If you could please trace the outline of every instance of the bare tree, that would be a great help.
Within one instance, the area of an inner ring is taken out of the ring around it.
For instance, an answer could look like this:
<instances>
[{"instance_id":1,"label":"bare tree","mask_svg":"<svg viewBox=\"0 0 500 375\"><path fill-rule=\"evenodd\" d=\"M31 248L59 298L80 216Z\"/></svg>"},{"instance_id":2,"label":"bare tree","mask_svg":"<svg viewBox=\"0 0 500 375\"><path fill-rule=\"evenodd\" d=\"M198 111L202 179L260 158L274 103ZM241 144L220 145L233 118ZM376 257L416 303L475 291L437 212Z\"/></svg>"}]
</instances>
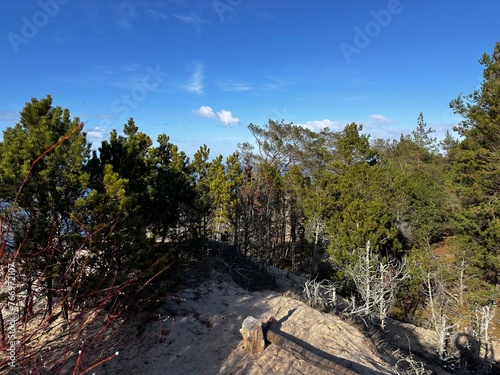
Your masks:
<instances>
[{"instance_id":1,"label":"bare tree","mask_svg":"<svg viewBox=\"0 0 500 375\"><path fill-rule=\"evenodd\" d=\"M448 348L449 340L453 328L456 324L451 323L446 314L449 309L452 298L451 297L451 293L448 292L443 278L438 275L428 272L424 281L425 285L425 292L427 299L427 305L430 311L430 322L437 335L437 348L439 357L442 361L446 359L446 352Z\"/></svg>"},{"instance_id":2,"label":"bare tree","mask_svg":"<svg viewBox=\"0 0 500 375\"><path fill-rule=\"evenodd\" d=\"M492 343L490 335L489 328L495 316L496 309L494 305L492 306L487 305L485 306L476 306L475 313L475 321L478 332L477 333L481 346L479 355L486 361L492 358Z\"/></svg>"},{"instance_id":3,"label":"bare tree","mask_svg":"<svg viewBox=\"0 0 500 375\"><path fill-rule=\"evenodd\" d=\"M396 299L397 292L401 282L409 276L406 264L406 259L399 261L394 259L383 262L378 254L373 254L370 242L368 240L364 252L359 252L356 264L351 268L348 272L354 283L362 301L360 305L356 306L355 299L351 298L350 314L373 317L377 319L384 330L387 316Z\"/></svg>"},{"instance_id":4,"label":"bare tree","mask_svg":"<svg viewBox=\"0 0 500 375\"><path fill-rule=\"evenodd\" d=\"M339 284L326 279L319 282L314 279L305 282L304 286L303 295L305 300L308 305L314 308L321 310L333 310L337 308L338 303L336 294Z\"/></svg>"}]
</instances>

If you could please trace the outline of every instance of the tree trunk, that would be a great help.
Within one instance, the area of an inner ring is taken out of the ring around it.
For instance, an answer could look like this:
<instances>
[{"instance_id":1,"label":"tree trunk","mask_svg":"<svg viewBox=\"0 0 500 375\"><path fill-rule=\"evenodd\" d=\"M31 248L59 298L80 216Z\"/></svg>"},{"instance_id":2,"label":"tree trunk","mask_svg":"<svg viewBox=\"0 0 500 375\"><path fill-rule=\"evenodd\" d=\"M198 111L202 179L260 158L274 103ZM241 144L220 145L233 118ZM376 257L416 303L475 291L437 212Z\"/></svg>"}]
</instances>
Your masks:
<instances>
[{"instance_id":1,"label":"tree trunk","mask_svg":"<svg viewBox=\"0 0 500 375\"><path fill-rule=\"evenodd\" d=\"M47 276L46 278L47 292L47 313L50 319L51 317L52 319L53 307L53 280L52 276Z\"/></svg>"},{"instance_id":2,"label":"tree trunk","mask_svg":"<svg viewBox=\"0 0 500 375\"><path fill-rule=\"evenodd\" d=\"M29 317L32 315L33 311L33 305L32 284L33 284L32 280L28 278L27 283L27 288L25 301L23 314L22 321L25 322L29 321Z\"/></svg>"},{"instance_id":3,"label":"tree trunk","mask_svg":"<svg viewBox=\"0 0 500 375\"><path fill-rule=\"evenodd\" d=\"M6 343L5 324L1 308L0 311L0 328L2 336L2 346L5 346L6 344Z\"/></svg>"},{"instance_id":4,"label":"tree trunk","mask_svg":"<svg viewBox=\"0 0 500 375\"><path fill-rule=\"evenodd\" d=\"M257 354L261 352L265 349L265 342L262 324L260 321L249 315L244 321L240 330L244 341L244 347L246 351L253 354Z\"/></svg>"},{"instance_id":5,"label":"tree trunk","mask_svg":"<svg viewBox=\"0 0 500 375\"><path fill-rule=\"evenodd\" d=\"M367 317L370 313L371 307L371 302L372 298L371 293L371 281L372 277L371 272L370 258L371 252L370 245L370 241L367 241L365 259L365 268L366 276L365 274L366 279L365 302L365 314Z\"/></svg>"},{"instance_id":6,"label":"tree trunk","mask_svg":"<svg viewBox=\"0 0 500 375\"><path fill-rule=\"evenodd\" d=\"M248 215L245 215L244 230L244 254L246 258L248 256L249 240L249 219Z\"/></svg>"},{"instance_id":7,"label":"tree trunk","mask_svg":"<svg viewBox=\"0 0 500 375\"><path fill-rule=\"evenodd\" d=\"M319 220L316 220L315 231L315 235L313 251L313 260L316 260L317 258L318 248L319 238L320 228L320 224Z\"/></svg>"},{"instance_id":8,"label":"tree trunk","mask_svg":"<svg viewBox=\"0 0 500 375\"><path fill-rule=\"evenodd\" d=\"M237 250L238 248L239 250L239 246L238 239L239 241L238 234L239 216L239 214L236 209L234 218L234 222L233 231L234 231L233 235L234 235L233 244Z\"/></svg>"}]
</instances>

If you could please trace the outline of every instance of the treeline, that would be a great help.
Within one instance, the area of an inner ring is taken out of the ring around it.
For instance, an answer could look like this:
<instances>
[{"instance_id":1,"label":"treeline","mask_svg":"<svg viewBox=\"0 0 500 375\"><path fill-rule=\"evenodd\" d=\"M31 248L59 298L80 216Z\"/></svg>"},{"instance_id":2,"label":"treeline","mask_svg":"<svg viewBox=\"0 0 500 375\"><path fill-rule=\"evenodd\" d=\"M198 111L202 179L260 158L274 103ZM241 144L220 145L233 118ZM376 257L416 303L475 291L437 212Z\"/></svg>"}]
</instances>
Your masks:
<instances>
[{"instance_id":1,"label":"treeline","mask_svg":"<svg viewBox=\"0 0 500 375\"><path fill-rule=\"evenodd\" d=\"M270 121L262 126L248 125L256 144L243 144L231 155L213 157L205 144L190 159L163 134L154 143L130 118L121 135L116 131L93 152L82 123L67 110L53 105L51 96L26 103L18 123L4 131L0 149L1 263L15 262L23 295L21 318L29 321L36 300L42 298L45 315L66 314L85 305L102 304L108 309L129 308L155 300L169 284L164 272L178 256L201 256L209 243L230 243L247 257L273 265L325 275L341 283L343 291L352 294L359 305L370 306L369 297L362 291L378 279L395 282L381 293L394 295L393 311L406 319L416 319L417 310L440 297L440 320L451 302L465 309L495 305L498 297L500 273L500 149L500 42L492 55L483 55L484 80L479 90L451 101L450 107L464 119L454 129L460 137L454 140L449 132L439 143L420 113L414 131L395 140L370 139L360 124L350 123L341 131L326 129L316 132L289 123ZM445 262L432 249L444 242L450 253ZM389 276L405 264L405 276L395 280ZM363 288L355 275L367 275Z\"/></svg>"}]
</instances>

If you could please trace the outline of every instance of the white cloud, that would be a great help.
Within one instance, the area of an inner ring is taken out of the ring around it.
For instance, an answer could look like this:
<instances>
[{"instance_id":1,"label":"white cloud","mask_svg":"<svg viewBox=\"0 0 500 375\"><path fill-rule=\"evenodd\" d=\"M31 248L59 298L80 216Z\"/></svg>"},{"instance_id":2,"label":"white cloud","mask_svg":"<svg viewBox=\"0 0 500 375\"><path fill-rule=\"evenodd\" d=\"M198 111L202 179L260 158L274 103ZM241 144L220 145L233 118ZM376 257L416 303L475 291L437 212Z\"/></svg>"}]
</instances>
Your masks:
<instances>
[{"instance_id":1,"label":"white cloud","mask_svg":"<svg viewBox=\"0 0 500 375\"><path fill-rule=\"evenodd\" d=\"M400 135L404 132L404 128L402 128L397 120L392 119L380 114L374 114L369 116L367 121L364 124L364 132L370 134L372 139L382 138L383 139L398 139Z\"/></svg>"},{"instance_id":2,"label":"white cloud","mask_svg":"<svg viewBox=\"0 0 500 375\"><path fill-rule=\"evenodd\" d=\"M371 131L377 134L383 131L391 129L390 125L394 126L398 122L380 114L374 114L369 116L367 121L358 120L354 120L355 123L359 124L363 124L363 128L364 132ZM326 119L321 120L317 120L307 121L306 122L297 124L297 125L304 127L313 131L318 132L325 128L328 128L333 131L342 131L345 127L345 126L353 121L341 121Z\"/></svg>"},{"instance_id":3,"label":"white cloud","mask_svg":"<svg viewBox=\"0 0 500 375\"><path fill-rule=\"evenodd\" d=\"M241 121L237 118L233 117L232 112L226 110L222 110L217 112L217 117L224 125L228 126L232 126L237 124Z\"/></svg>"},{"instance_id":4,"label":"white cloud","mask_svg":"<svg viewBox=\"0 0 500 375\"><path fill-rule=\"evenodd\" d=\"M90 142L96 142L104 140L107 135L107 131L105 129L98 127L94 127L87 131L83 130L86 134L87 138Z\"/></svg>"},{"instance_id":5,"label":"white cloud","mask_svg":"<svg viewBox=\"0 0 500 375\"><path fill-rule=\"evenodd\" d=\"M193 110L192 113L202 117L211 118L213 119L217 118L216 114L210 106L202 106L197 110Z\"/></svg>"},{"instance_id":6,"label":"white cloud","mask_svg":"<svg viewBox=\"0 0 500 375\"><path fill-rule=\"evenodd\" d=\"M204 78L201 64L197 63L195 66L194 72L192 74L188 82L184 87L187 91L194 93L199 95L203 93L203 78Z\"/></svg>"},{"instance_id":7,"label":"white cloud","mask_svg":"<svg viewBox=\"0 0 500 375\"><path fill-rule=\"evenodd\" d=\"M203 117L212 119L216 119L222 122L226 126L232 126L237 125L240 121L238 118L234 117L231 111L226 110L222 110L215 112L213 110L210 106L202 106L198 109L191 112L194 114Z\"/></svg>"},{"instance_id":8,"label":"white cloud","mask_svg":"<svg viewBox=\"0 0 500 375\"><path fill-rule=\"evenodd\" d=\"M338 131L343 130L345 126L348 122L344 121L333 121L328 119L324 119L322 120L314 120L296 124L297 125L306 128L315 132L318 132L325 128L328 128L333 131Z\"/></svg>"}]
</instances>

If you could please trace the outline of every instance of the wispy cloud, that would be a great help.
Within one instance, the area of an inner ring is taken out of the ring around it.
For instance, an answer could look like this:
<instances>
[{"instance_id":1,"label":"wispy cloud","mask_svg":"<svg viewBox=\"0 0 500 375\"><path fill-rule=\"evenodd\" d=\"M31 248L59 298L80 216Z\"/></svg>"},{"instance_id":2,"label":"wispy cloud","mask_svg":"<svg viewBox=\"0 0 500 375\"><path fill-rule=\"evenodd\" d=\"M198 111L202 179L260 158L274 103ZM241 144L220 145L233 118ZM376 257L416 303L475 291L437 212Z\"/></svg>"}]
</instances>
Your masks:
<instances>
[{"instance_id":1,"label":"wispy cloud","mask_svg":"<svg viewBox=\"0 0 500 375\"><path fill-rule=\"evenodd\" d=\"M137 17L136 7L138 6L130 0L119 3L119 5L113 5L112 10L113 15L115 23L120 27L128 30L132 30L132 26L131 21Z\"/></svg>"},{"instance_id":2,"label":"wispy cloud","mask_svg":"<svg viewBox=\"0 0 500 375\"><path fill-rule=\"evenodd\" d=\"M170 18L163 12L166 4L161 2L155 1L122 0L119 4L110 4L112 20L119 27L132 32L134 24L138 19L146 17L155 19L157 22L167 20Z\"/></svg>"},{"instance_id":3,"label":"wispy cloud","mask_svg":"<svg viewBox=\"0 0 500 375\"><path fill-rule=\"evenodd\" d=\"M109 65L99 65L92 68L92 74L95 76L114 76L121 75L124 73L131 73L135 72L139 70L139 64L135 63L127 63L129 64L113 66Z\"/></svg>"},{"instance_id":4,"label":"wispy cloud","mask_svg":"<svg viewBox=\"0 0 500 375\"><path fill-rule=\"evenodd\" d=\"M80 74L76 76L65 76L57 75L52 78L57 81L85 87L89 87L95 85L96 83L100 84L104 83L119 88L130 88L140 83L144 76L144 68L135 62L123 65L98 65L93 67L83 74Z\"/></svg>"},{"instance_id":5,"label":"wispy cloud","mask_svg":"<svg viewBox=\"0 0 500 375\"><path fill-rule=\"evenodd\" d=\"M89 25L95 33L101 34L107 31L110 25L121 29L131 34L135 33L140 26L145 22L150 22L163 23L168 22L170 27L181 27L201 33L204 25L209 23L206 18L203 10L206 6L197 10L193 9L192 2L183 0L179 1L173 0L168 1L154 0L129 0L111 1L103 3L93 0L88 0L82 3L82 15L85 19L85 24Z\"/></svg>"},{"instance_id":6,"label":"wispy cloud","mask_svg":"<svg viewBox=\"0 0 500 375\"><path fill-rule=\"evenodd\" d=\"M200 63L196 63L195 66L194 71L191 76L187 84L184 86L185 90L186 90L192 93L199 95L203 94L203 78L204 78L202 65Z\"/></svg>"},{"instance_id":7,"label":"wispy cloud","mask_svg":"<svg viewBox=\"0 0 500 375\"><path fill-rule=\"evenodd\" d=\"M170 19L163 13L152 9L147 9L145 13L146 13L147 16L154 19L158 22L162 20L166 20Z\"/></svg>"},{"instance_id":8,"label":"wispy cloud","mask_svg":"<svg viewBox=\"0 0 500 375\"><path fill-rule=\"evenodd\" d=\"M245 83L238 82L231 80L220 80L215 82L218 87L222 90L225 91L234 91L243 92L248 91L253 89L253 87Z\"/></svg>"},{"instance_id":9,"label":"wispy cloud","mask_svg":"<svg viewBox=\"0 0 500 375\"><path fill-rule=\"evenodd\" d=\"M263 90L268 91L279 91L285 87L285 86L293 84L294 83L287 82L277 78L270 76L265 76L266 82L262 85Z\"/></svg>"},{"instance_id":10,"label":"wispy cloud","mask_svg":"<svg viewBox=\"0 0 500 375\"><path fill-rule=\"evenodd\" d=\"M394 120L391 119L384 116L380 114L374 114L369 116L370 120L374 121L375 123L382 124L390 124L394 123Z\"/></svg>"},{"instance_id":11,"label":"wispy cloud","mask_svg":"<svg viewBox=\"0 0 500 375\"><path fill-rule=\"evenodd\" d=\"M119 70L127 72L133 72L138 70L139 66L137 63L132 63L119 67Z\"/></svg>"},{"instance_id":12,"label":"wispy cloud","mask_svg":"<svg viewBox=\"0 0 500 375\"><path fill-rule=\"evenodd\" d=\"M11 122L13 123L19 121L20 116L19 112L11 111L0 111L0 122Z\"/></svg>"},{"instance_id":13,"label":"wispy cloud","mask_svg":"<svg viewBox=\"0 0 500 375\"><path fill-rule=\"evenodd\" d=\"M188 26L194 29L197 33L201 33L201 29L202 27L206 22L201 16L193 11L192 10L190 14L174 14L175 18L181 21Z\"/></svg>"},{"instance_id":14,"label":"wispy cloud","mask_svg":"<svg viewBox=\"0 0 500 375\"><path fill-rule=\"evenodd\" d=\"M239 124L240 120L233 116L232 112L227 110L221 110L216 112L209 106L202 106L198 109L191 112L194 114L203 117L212 119L216 119L223 123L226 126L230 127Z\"/></svg>"}]
</instances>

